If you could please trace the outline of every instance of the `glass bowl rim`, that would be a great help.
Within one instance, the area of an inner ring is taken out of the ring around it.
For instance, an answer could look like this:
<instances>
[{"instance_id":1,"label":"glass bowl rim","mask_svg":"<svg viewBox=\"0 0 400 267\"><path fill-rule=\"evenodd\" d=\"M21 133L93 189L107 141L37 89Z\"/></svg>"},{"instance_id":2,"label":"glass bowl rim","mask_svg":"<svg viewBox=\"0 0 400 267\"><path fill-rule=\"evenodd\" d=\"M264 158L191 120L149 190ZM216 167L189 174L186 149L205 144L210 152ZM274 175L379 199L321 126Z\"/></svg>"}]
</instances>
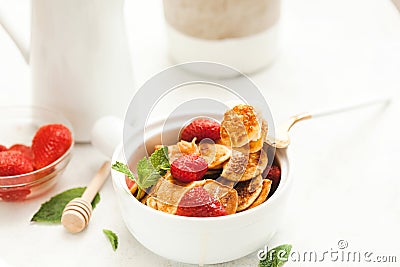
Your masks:
<instances>
[{"instance_id":1,"label":"glass bowl rim","mask_svg":"<svg viewBox=\"0 0 400 267\"><path fill-rule=\"evenodd\" d=\"M71 122L60 112L45 107L41 107L32 105L18 105L16 106L4 106L0 107L0 112L5 109L28 110L34 110L43 111L55 115L65 122L65 123L69 125L64 125L70 130L72 137L72 141L70 147L56 160L50 164L46 166L28 173L21 174L17 175L5 176L0 176L0 180L15 179L21 178L36 174L52 168L60 163L66 159L68 159L74 146L75 142L74 133ZM28 185L34 184L39 182L48 176L48 174L38 179L27 183L7 185L7 186L0 185L0 188L10 188ZM48 173L50 174L55 173L54 172ZM59 124L65 124L60 122Z\"/></svg>"}]
</instances>

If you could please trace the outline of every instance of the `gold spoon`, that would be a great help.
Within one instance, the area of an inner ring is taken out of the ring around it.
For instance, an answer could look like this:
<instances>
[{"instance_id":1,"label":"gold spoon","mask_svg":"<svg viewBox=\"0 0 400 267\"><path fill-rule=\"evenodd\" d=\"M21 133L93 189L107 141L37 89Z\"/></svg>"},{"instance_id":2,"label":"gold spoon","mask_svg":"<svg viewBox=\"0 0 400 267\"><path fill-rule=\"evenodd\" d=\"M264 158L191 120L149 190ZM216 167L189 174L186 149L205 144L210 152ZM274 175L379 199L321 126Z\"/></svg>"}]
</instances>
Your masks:
<instances>
[{"instance_id":1,"label":"gold spoon","mask_svg":"<svg viewBox=\"0 0 400 267\"><path fill-rule=\"evenodd\" d=\"M76 233L80 232L85 229L89 222L92 212L92 207L91 203L97 193L104 183L108 177L110 172L110 161L105 161L98 171L83 194L82 197L71 200L65 207L63 211L61 221L63 225L68 231L72 233Z\"/></svg>"},{"instance_id":2,"label":"gold spoon","mask_svg":"<svg viewBox=\"0 0 400 267\"><path fill-rule=\"evenodd\" d=\"M283 148L287 148L290 143L289 131L296 123L313 118L323 117L349 111L356 109L362 108L377 104L381 104L388 105L390 102L390 98L384 98L382 99L377 99L360 103L324 111L316 112L309 112L293 116L285 123L276 129L275 133L275 137L273 136L267 136L266 142L271 146L282 149Z\"/></svg>"}]
</instances>

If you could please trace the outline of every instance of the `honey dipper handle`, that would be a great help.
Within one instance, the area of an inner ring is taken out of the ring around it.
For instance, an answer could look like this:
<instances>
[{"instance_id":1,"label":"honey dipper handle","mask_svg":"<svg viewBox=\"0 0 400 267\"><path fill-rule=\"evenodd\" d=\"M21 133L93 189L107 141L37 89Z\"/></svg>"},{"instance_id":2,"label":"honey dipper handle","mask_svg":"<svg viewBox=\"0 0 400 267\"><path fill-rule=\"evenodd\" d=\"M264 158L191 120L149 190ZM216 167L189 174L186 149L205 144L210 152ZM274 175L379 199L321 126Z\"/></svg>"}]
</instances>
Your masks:
<instances>
[{"instance_id":1,"label":"honey dipper handle","mask_svg":"<svg viewBox=\"0 0 400 267\"><path fill-rule=\"evenodd\" d=\"M85 191L81 197L90 203L92 203L91 202L104 183L108 177L110 172L111 165L109 161L107 161L103 163L103 164L97 172L95 176L93 178Z\"/></svg>"}]
</instances>

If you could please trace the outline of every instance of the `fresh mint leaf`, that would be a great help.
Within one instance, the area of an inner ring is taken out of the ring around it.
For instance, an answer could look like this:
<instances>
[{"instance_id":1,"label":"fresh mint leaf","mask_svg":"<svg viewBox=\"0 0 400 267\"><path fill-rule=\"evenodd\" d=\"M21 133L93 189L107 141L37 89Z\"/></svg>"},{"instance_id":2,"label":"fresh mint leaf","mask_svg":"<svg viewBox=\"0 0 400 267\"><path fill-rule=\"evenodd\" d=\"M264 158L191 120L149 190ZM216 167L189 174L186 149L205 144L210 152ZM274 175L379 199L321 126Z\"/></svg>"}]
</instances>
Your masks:
<instances>
[{"instance_id":1,"label":"fresh mint leaf","mask_svg":"<svg viewBox=\"0 0 400 267\"><path fill-rule=\"evenodd\" d=\"M106 236L110 242L114 251L118 248L118 236L113 232L111 230L103 229L103 232Z\"/></svg>"},{"instance_id":2,"label":"fresh mint leaf","mask_svg":"<svg viewBox=\"0 0 400 267\"><path fill-rule=\"evenodd\" d=\"M61 223L61 219L62 213L66 205L74 198L81 197L86 188L87 187L78 187L80 188L75 188L67 190L61 193L56 195L46 202L42 204L40 208L33 216L31 220L33 222L58 223ZM97 193L94 199L91 204L94 209L100 200L100 195Z\"/></svg>"},{"instance_id":3,"label":"fresh mint leaf","mask_svg":"<svg viewBox=\"0 0 400 267\"><path fill-rule=\"evenodd\" d=\"M125 164L117 161L117 162L112 165L112 169L113 169L124 174L130 179L135 181L136 183L137 181L137 179L136 178L130 170L128 166Z\"/></svg>"},{"instance_id":4,"label":"fresh mint leaf","mask_svg":"<svg viewBox=\"0 0 400 267\"><path fill-rule=\"evenodd\" d=\"M161 176L157 170L155 168L150 161L144 157L139 161L137 165L138 179L138 184L143 190L157 183L157 182Z\"/></svg>"},{"instance_id":5,"label":"fresh mint leaf","mask_svg":"<svg viewBox=\"0 0 400 267\"><path fill-rule=\"evenodd\" d=\"M259 265L259 267L280 267L285 263L287 262L292 248L292 245L286 244L279 246L267 251L266 259L262 260L260 260Z\"/></svg>"},{"instance_id":6,"label":"fresh mint leaf","mask_svg":"<svg viewBox=\"0 0 400 267\"><path fill-rule=\"evenodd\" d=\"M170 166L168 154L168 148L167 146L163 146L154 152L153 152L149 158L149 160L158 173L162 176L166 174L167 170L171 169L170 168Z\"/></svg>"}]
</instances>

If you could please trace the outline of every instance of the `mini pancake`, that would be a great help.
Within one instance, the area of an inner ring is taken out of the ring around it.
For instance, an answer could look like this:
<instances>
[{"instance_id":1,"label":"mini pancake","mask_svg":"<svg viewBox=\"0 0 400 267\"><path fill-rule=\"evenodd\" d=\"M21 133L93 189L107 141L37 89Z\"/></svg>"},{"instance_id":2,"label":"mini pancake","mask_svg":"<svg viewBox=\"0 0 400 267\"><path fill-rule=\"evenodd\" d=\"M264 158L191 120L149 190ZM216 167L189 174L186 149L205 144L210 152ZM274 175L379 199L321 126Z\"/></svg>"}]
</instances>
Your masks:
<instances>
[{"instance_id":1,"label":"mini pancake","mask_svg":"<svg viewBox=\"0 0 400 267\"><path fill-rule=\"evenodd\" d=\"M203 186L206 191L212 196L220 201L221 205L223 206L227 213L228 214L232 214L236 213L238 205L238 194L236 190L230 187L224 185L214 180L206 180L205 185Z\"/></svg>"},{"instance_id":2,"label":"mini pancake","mask_svg":"<svg viewBox=\"0 0 400 267\"><path fill-rule=\"evenodd\" d=\"M222 177L218 177L216 180L216 181L225 186L232 188L234 188L234 187L236 183L237 182L226 179Z\"/></svg>"},{"instance_id":3,"label":"mini pancake","mask_svg":"<svg viewBox=\"0 0 400 267\"><path fill-rule=\"evenodd\" d=\"M179 203L184 194L191 189L196 186L201 186L205 184L205 180L196 181L189 183L184 183L180 182L173 178L169 171L165 176L158 181L153 187L149 193L150 197L147 199L146 204L151 207L158 210L171 214L175 214Z\"/></svg>"},{"instance_id":4,"label":"mini pancake","mask_svg":"<svg viewBox=\"0 0 400 267\"><path fill-rule=\"evenodd\" d=\"M146 204L154 209L168 213L175 214L179 203L185 193L191 189L198 186L203 186L208 193L220 201L220 202L228 214L232 214L236 213L238 202L238 195L235 189L223 185L213 180L203 180L192 182L187 184L181 183L168 177L165 179L160 179L158 183L154 187L150 195L146 200Z\"/></svg>"},{"instance_id":5,"label":"mini pancake","mask_svg":"<svg viewBox=\"0 0 400 267\"><path fill-rule=\"evenodd\" d=\"M259 175L263 172L267 165L268 161L267 153L262 149L260 151L253 153L248 154L233 150L230 160L224 164L223 169L221 176L229 180L238 182L239 181L246 181L251 179Z\"/></svg>"},{"instance_id":6,"label":"mini pancake","mask_svg":"<svg viewBox=\"0 0 400 267\"><path fill-rule=\"evenodd\" d=\"M272 183L272 181L268 179L263 179L262 189L260 194L257 198L247 209L250 209L255 207L265 202L266 201L270 191Z\"/></svg>"},{"instance_id":7,"label":"mini pancake","mask_svg":"<svg viewBox=\"0 0 400 267\"><path fill-rule=\"evenodd\" d=\"M208 168L211 169L222 169L222 167L223 163L229 159L231 155L231 150L228 148L226 146L212 143L200 143L199 148L200 153L203 158L208 162Z\"/></svg>"},{"instance_id":8,"label":"mini pancake","mask_svg":"<svg viewBox=\"0 0 400 267\"><path fill-rule=\"evenodd\" d=\"M197 138L193 138L192 142L189 142L182 140L175 145L172 145L168 146L168 154L170 163L171 163L176 159L184 155L192 154L195 155L200 155L198 147L195 142ZM163 145L157 145L156 147L155 145L155 150L159 149Z\"/></svg>"},{"instance_id":9,"label":"mini pancake","mask_svg":"<svg viewBox=\"0 0 400 267\"><path fill-rule=\"evenodd\" d=\"M251 180L240 182L235 186L235 188L238 194L238 204L237 211L242 211L251 206L261 193L263 186L263 180L260 174L258 176Z\"/></svg>"},{"instance_id":10,"label":"mini pancake","mask_svg":"<svg viewBox=\"0 0 400 267\"><path fill-rule=\"evenodd\" d=\"M261 136L261 126L256 112L252 106L240 104L225 112L223 120L222 120L220 133L223 144L232 146L233 147L241 147L247 144L251 141L257 141Z\"/></svg>"},{"instance_id":11,"label":"mini pancake","mask_svg":"<svg viewBox=\"0 0 400 267\"><path fill-rule=\"evenodd\" d=\"M261 132L261 137L254 141L251 141L243 146L239 148L235 148L236 150L243 151L249 151L249 153L254 153L262 149L263 146L267 136L268 130L268 126L267 122L263 119L258 119L263 122L262 123ZM225 145L225 146L229 147L231 146L230 141L228 137L225 137L227 138L217 140L216 143ZM228 135L226 131L227 130L221 129L221 135L226 136Z\"/></svg>"},{"instance_id":12,"label":"mini pancake","mask_svg":"<svg viewBox=\"0 0 400 267\"><path fill-rule=\"evenodd\" d=\"M146 204L147 200L150 196L147 194L139 201L143 204Z\"/></svg>"},{"instance_id":13,"label":"mini pancake","mask_svg":"<svg viewBox=\"0 0 400 267\"><path fill-rule=\"evenodd\" d=\"M249 146L250 153L254 153L262 149L263 146L266 139L267 134L268 130L268 125L266 121L262 119L262 123L261 134L260 138L255 141L250 141Z\"/></svg>"}]
</instances>

